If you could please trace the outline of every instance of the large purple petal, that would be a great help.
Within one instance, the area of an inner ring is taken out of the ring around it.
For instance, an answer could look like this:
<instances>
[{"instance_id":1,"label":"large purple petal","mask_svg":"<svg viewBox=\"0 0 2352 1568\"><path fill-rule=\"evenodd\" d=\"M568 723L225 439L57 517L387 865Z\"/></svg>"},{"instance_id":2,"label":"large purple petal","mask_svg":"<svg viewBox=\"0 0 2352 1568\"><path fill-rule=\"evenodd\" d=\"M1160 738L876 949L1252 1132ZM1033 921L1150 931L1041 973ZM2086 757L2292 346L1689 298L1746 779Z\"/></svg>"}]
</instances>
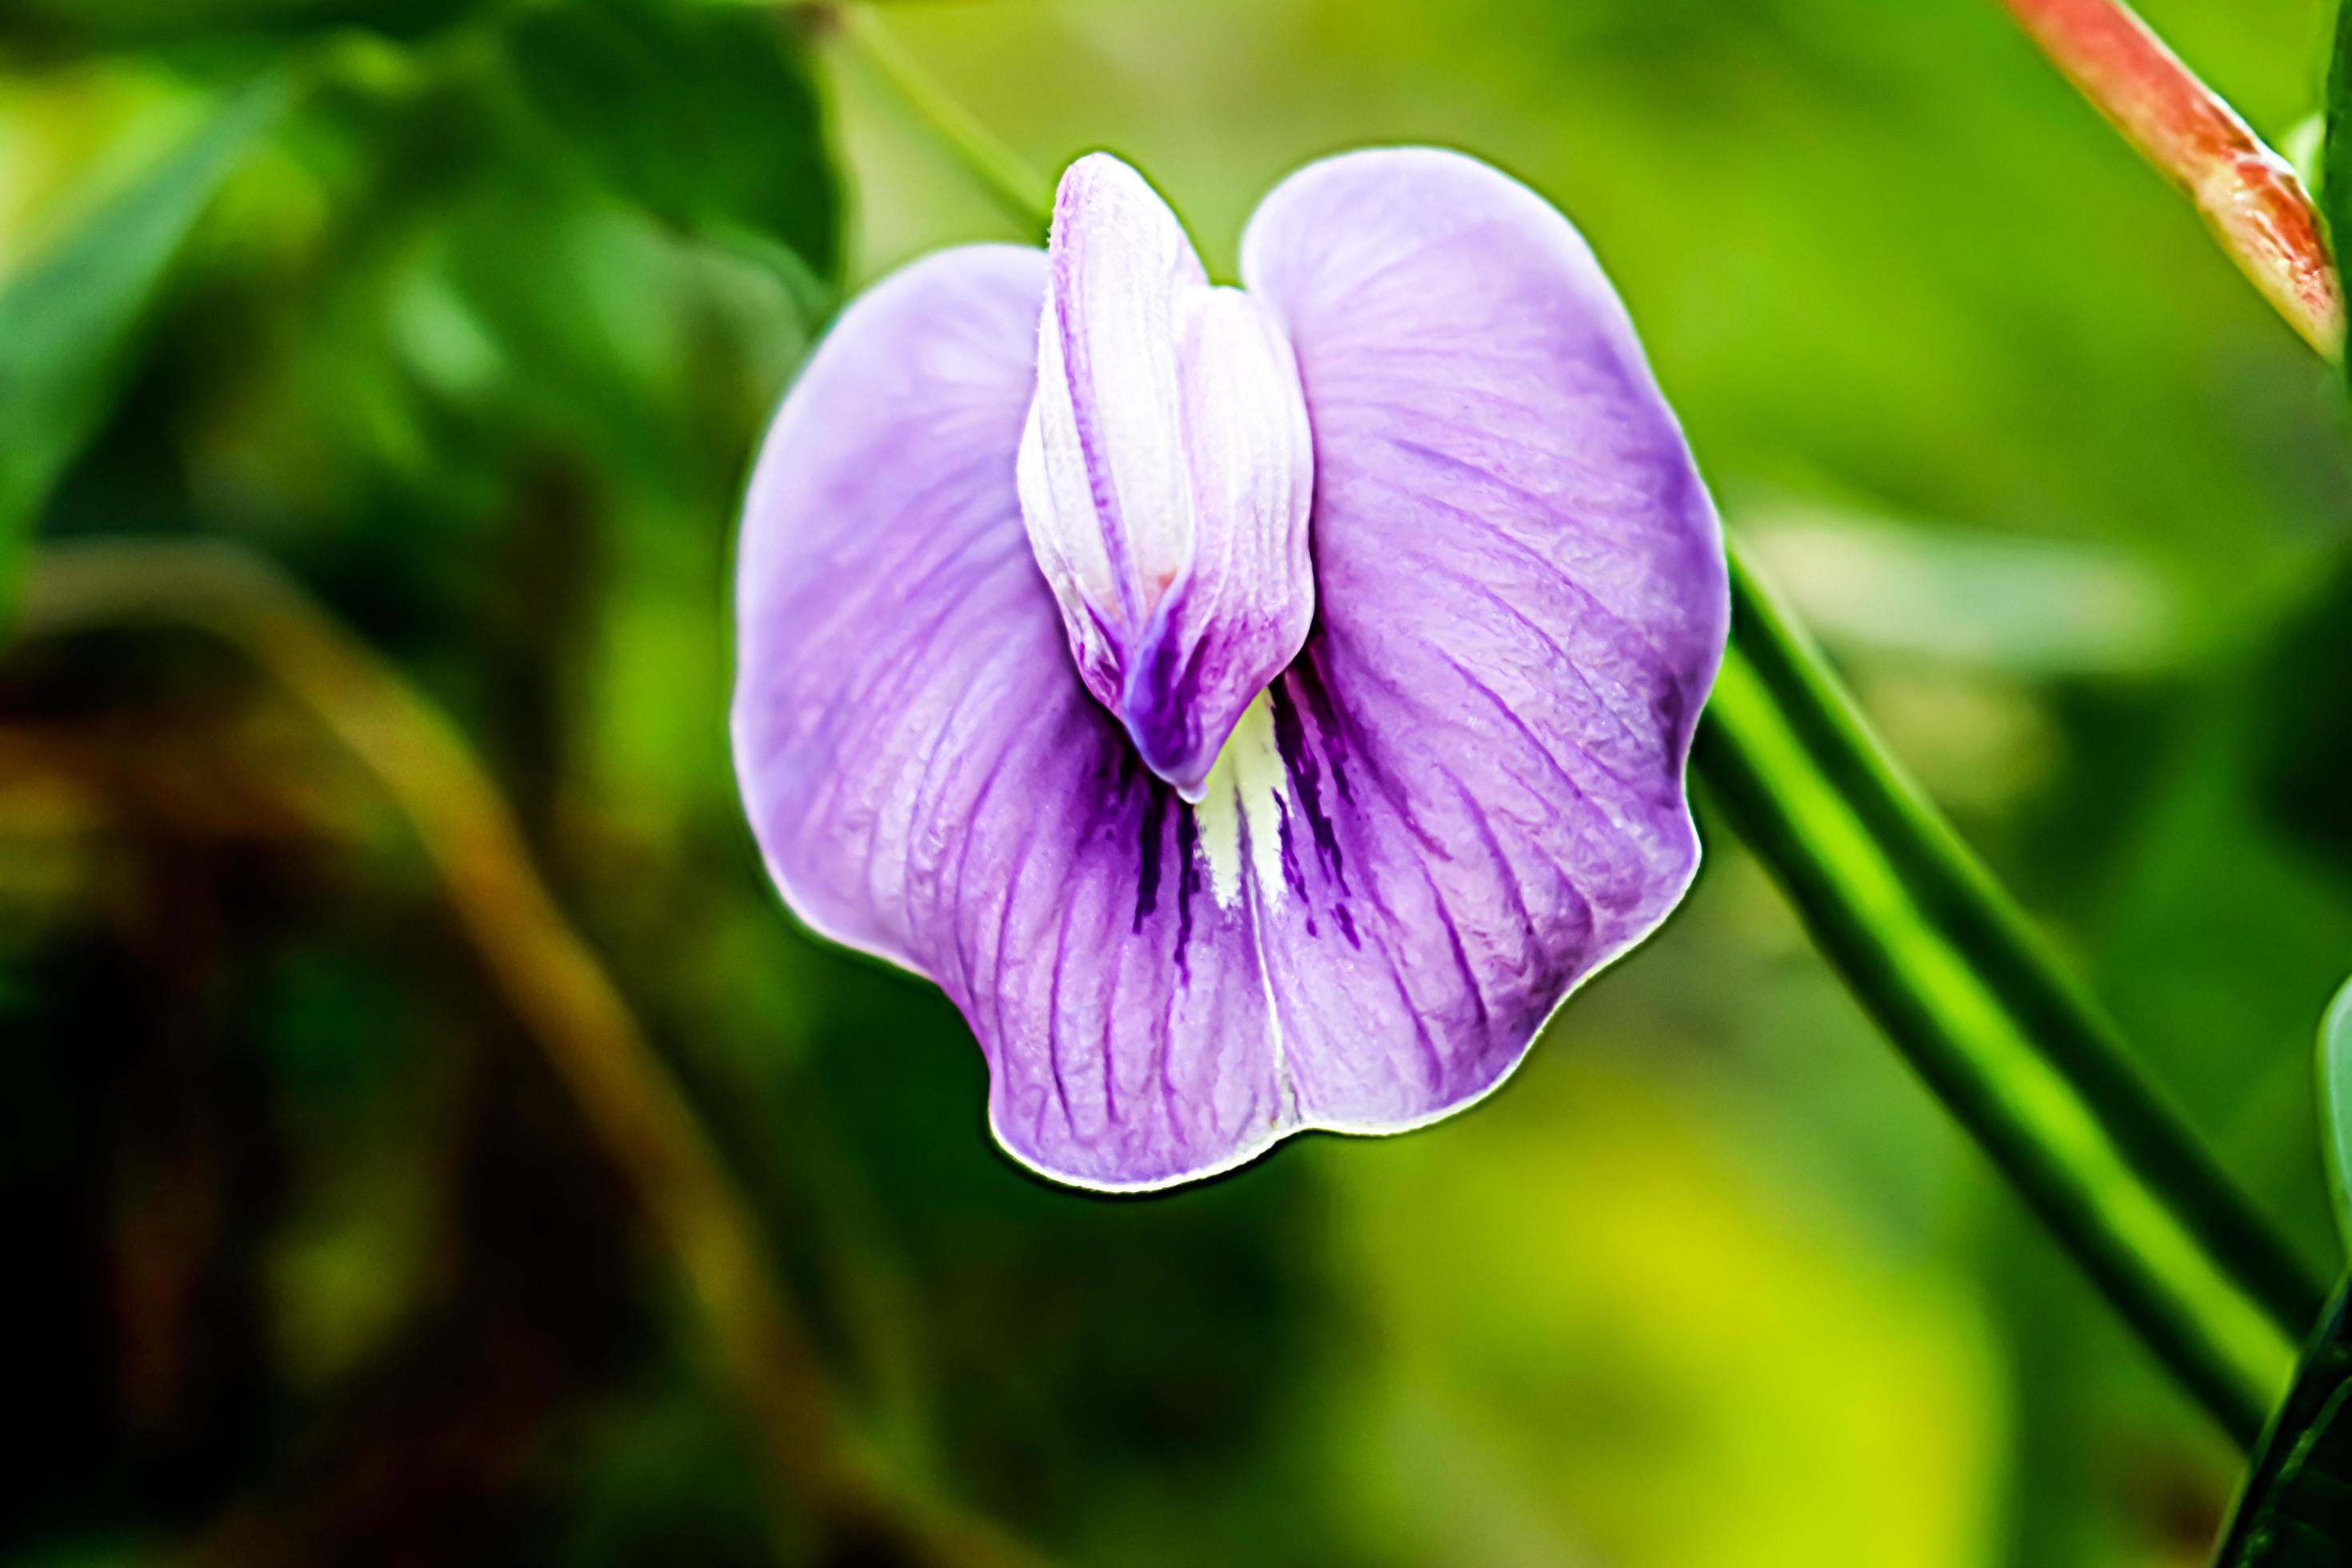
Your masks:
<instances>
[{"instance_id":1,"label":"large purple petal","mask_svg":"<svg viewBox=\"0 0 2352 1568\"><path fill-rule=\"evenodd\" d=\"M1459 1108L1501 1081L1570 989L1648 933L1681 899L1699 859L1683 781L1689 742L1727 637L1728 590L1717 515L1618 300L1573 226L1526 187L1471 158L1428 149L1349 153L1301 170L1268 196L1248 227L1242 272L1288 331L1306 388L1316 447L1312 531L1319 619L1301 658L1271 689L1256 741L1263 784L1241 792L1242 813L1276 829L1280 852L1255 873L1288 1082L1303 1124L1353 1131L1395 1131Z\"/></svg>"},{"instance_id":2,"label":"large purple petal","mask_svg":"<svg viewBox=\"0 0 2352 1568\"><path fill-rule=\"evenodd\" d=\"M1043 1172L1085 1185L1139 1188L1199 1174L1249 1158L1289 1126L1248 900L1213 897L1190 811L1139 763L1118 722L1081 685L1053 596L1030 550L1015 491L1014 458L1031 394L1046 259L1037 252L987 246L933 256L879 284L846 310L792 391L767 439L749 496L739 566L739 668L732 723L739 780L764 858L793 910L820 931L934 977L961 1007L992 1062L991 1123L1007 1150Z\"/></svg>"}]
</instances>

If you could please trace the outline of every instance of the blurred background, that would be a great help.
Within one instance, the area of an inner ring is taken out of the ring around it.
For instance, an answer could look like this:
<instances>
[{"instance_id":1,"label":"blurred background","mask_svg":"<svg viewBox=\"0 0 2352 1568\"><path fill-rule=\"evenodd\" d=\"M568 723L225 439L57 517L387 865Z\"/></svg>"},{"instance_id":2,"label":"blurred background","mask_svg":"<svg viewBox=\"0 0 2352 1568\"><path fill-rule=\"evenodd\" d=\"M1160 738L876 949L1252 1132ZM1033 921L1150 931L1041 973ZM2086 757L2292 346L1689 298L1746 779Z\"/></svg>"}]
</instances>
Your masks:
<instances>
[{"instance_id":1,"label":"blurred background","mask_svg":"<svg viewBox=\"0 0 2352 1568\"><path fill-rule=\"evenodd\" d=\"M989 1144L978 1051L937 993L800 932L767 887L735 803L725 738L732 518L752 448L803 349L846 292L931 247L1020 234L817 10L698 0L0 0L0 520L11 631L0 668L0 1561L12 1565L891 1563L1152 1564L2182 1564L2202 1563L2238 1466L1878 1038L1727 834L1677 919L1565 1012L1506 1093L1435 1129L1384 1142L1308 1138L1205 1188L1113 1202L1045 1186ZM2047 924L2200 1128L2319 1266L2334 1267L2307 1085L2313 1026L2352 960L2352 468L2328 373L1988 0L900 0L874 9L905 53L1043 168L1109 146L1149 173L1223 273L1255 199L1300 161L1362 142L1444 142L1517 171L1576 218L1616 277L1730 519L1834 656L1894 749ZM2323 0L2146 0L2148 20L2274 142L2309 141L2332 15Z\"/></svg>"}]
</instances>

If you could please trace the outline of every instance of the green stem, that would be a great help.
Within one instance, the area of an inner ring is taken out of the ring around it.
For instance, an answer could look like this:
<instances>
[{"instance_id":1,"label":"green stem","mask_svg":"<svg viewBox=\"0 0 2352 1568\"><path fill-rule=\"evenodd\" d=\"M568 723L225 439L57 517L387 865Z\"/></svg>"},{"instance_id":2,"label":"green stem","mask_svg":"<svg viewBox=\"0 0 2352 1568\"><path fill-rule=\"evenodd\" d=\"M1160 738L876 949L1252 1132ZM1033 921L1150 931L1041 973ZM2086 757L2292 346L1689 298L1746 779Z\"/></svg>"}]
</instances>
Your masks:
<instances>
[{"instance_id":1,"label":"green stem","mask_svg":"<svg viewBox=\"0 0 2352 1568\"><path fill-rule=\"evenodd\" d=\"M1757 584L1733 551L1733 637L1693 755L1696 774L1790 898L1820 949L1885 1033L2156 1352L2240 1444L2252 1443L2322 1303L2319 1286L2137 1071L2109 1021L2063 973L2016 906L1883 752L1832 673ZM1024 227L1044 231L1046 183L985 131L968 142L957 128L975 122L899 51L871 16L852 15L860 25L849 32L925 119Z\"/></svg>"},{"instance_id":2,"label":"green stem","mask_svg":"<svg viewBox=\"0 0 2352 1568\"><path fill-rule=\"evenodd\" d=\"M1793 902L1817 945L1898 1048L2171 1370L2241 1444L2253 1441L2320 1305L2320 1289L2135 1067L2110 1022L2058 966L2013 902L1886 755L1828 668L1734 553L1734 635L1694 752L1696 775Z\"/></svg>"},{"instance_id":3,"label":"green stem","mask_svg":"<svg viewBox=\"0 0 2352 1568\"><path fill-rule=\"evenodd\" d=\"M1038 240L1046 235L1054 201L1054 185L922 69L867 7L851 5L837 11L835 26L863 58L951 153L1007 216Z\"/></svg>"}]
</instances>

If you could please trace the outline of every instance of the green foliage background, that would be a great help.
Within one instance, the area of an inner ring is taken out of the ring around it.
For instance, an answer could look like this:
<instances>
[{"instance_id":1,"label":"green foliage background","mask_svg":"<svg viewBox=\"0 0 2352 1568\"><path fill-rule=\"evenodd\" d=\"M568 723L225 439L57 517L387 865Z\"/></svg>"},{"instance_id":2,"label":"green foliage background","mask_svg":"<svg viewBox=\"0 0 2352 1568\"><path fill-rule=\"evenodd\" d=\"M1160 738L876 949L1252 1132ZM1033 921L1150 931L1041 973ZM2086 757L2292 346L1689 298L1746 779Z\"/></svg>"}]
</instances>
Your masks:
<instances>
[{"instance_id":1,"label":"green foliage background","mask_svg":"<svg viewBox=\"0 0 2352 1568\"><path fill-rule=\"evenodd\" d=\"M1311 1139L1203 1190L1114 1204L1042 1186L988 1146L977 1051L936 994L797 933L769 892L734 803L725 745L730 517L756 437L811 335L845 290L938 244L1018 237L814 12L688 0L0 0L0 575L37 609L46 552L103 535L231 540L276 562L456 722L521 825L531 857L702 1115L815 1342L850 1443L885 1472L1076 1563L2149 1564L2202 1562L2239 1461L2163 1380L1874 1035L1728 837L1669 930L1568 1009L1507 1092L1441 1128L1383 1143ZM907 50L1042 165L1108 145L1147 170L1223 271L1256 195L1304 159L1364 142L1443 141L1511 167L1576 217L1618 279L1723 502L1906 763L2058 935L2199 1126L2319 1263L2336 1263L2310 1098L2311 1031L2352 957L2352 497L2339 389L2149 174L1986 0L913 0L878 9ZM186 631L99 626L26 637L0 664L0 1384L23 1445L0 1471L0 1562L736 1563L805 1555L733 1386L613 1157L532 1041L379 782L221 641ZM2331 15L2320 0L2147 0L2148 19L2273 139L2318 109Z\"/></svg>"}]
</instances>

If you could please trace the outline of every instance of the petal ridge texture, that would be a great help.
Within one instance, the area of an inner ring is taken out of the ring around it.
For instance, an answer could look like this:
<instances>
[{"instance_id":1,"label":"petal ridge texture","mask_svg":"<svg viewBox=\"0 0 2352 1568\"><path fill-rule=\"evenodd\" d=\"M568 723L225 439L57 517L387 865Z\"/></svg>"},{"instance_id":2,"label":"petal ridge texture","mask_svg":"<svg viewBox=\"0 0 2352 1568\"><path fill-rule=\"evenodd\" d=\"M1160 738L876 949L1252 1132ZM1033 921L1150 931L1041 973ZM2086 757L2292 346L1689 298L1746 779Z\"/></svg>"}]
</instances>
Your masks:
<instances>
[{"instance_id":1,"label":"petal ridge texture","mask_svg":"<svg viewBox=\"0 0 2352 1568\"><path fill-rule=\"evenodd\" d=\"M1716 512L1614 292L1568 220L1522 184L1461 153L1384 148L1310 164L1265 198L1244 238L1244 291L1212 288L1166 204L1114 159L1083 159L1064 181L1052 255L997 245L943 251L884 279L843 313L779 411L750 487L739 567L735 763L755 837L787 903L817 931L936 979L963 1012L991 1063L990 1125L1015 1158L1056 1180L1108 1190L1152 1188L1230 1169L1296 1131L1398 1131L1464 1108L1504 1080L1569 992L1651 931L1681 900L1699 859L1683 779L1692 732L1725 644L1728 591ZM1145 657L1157 637L1205 673L1184 697ZM1260 676L1246 668L1280 642L1236 609L1253 605L1298 632Z\"/></svg>"}]
</instances>

